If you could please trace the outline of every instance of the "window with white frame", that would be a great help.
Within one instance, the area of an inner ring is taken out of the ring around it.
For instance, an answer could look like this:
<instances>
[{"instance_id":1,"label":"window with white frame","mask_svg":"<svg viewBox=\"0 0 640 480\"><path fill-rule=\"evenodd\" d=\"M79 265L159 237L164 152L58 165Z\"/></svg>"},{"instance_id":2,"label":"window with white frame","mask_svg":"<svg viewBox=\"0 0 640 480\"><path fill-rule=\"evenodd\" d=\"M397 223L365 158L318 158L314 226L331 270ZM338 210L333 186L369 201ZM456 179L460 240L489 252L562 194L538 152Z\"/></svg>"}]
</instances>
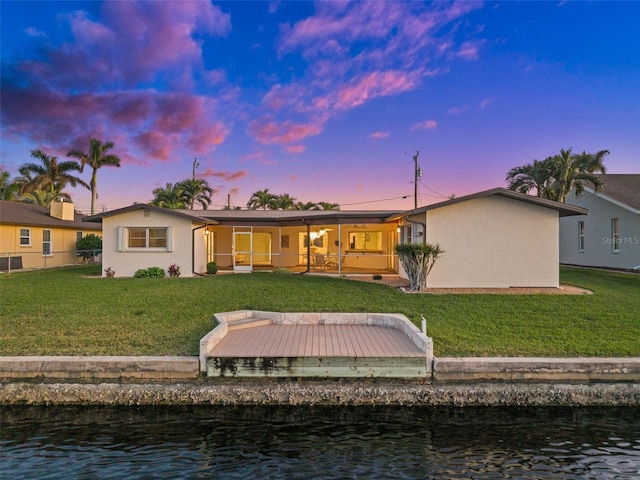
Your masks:
<instances>
[{"instance_id":1,"label":"window with white frame","mask_svg":"<svg viewBox=\"0 0 640 480\"><path fill-rule=\"evenodd\" d=\"M31 230L28 228L21 228L20 231L20 236L19 243L21 247L27 247L31 246Z\"/></svg>"},{"instance_id":2,"label":"window with white frame","mask_svg":"<svg viewBox=\"0 0 640 480\"><path fill-rule=\"evenodd\" d=\"M53 255L51 230L45 229L44 229L42 233L42 248L43 256L51 256Z\"/></svg>"},{"instance_id":3,"label":"window with white frame","mask_svg":"<svg viewBox=\"0 0 640 480\"><path fill-rule=\"evenodd\" d=\"M579 250L580 252L584 252L585 246L584 224L584 221L579 221L578 224L578 230Z\"/></svg>"},{"instance_id":4,"label":"window with white frame","mask_svg":"<svg viewBox=\"0 0 640 480\"><path fill-rule=\"evenodd\" d=\"M382 250L382 232L377 231L365 232L349 232L349 250L374 251L378 251Z\"/></svg>"},{"instance_id":5,"label":"window with white frame","mask_svg":"<svg viewBox=\"0 0 640 480\"><path fill-rule=\"evenodd\" d=\"M620 239L619 234L619 218L611 218L611 227L612 249L613 252L618 252L619 250Z\"/></svg>"},{"instance_id":6,"label":"window with white frame","mask_svg":"<svg viewBox=\"0 0 640 480\"><path fill-rule=\"evenodd\" d=\"M171 251L171 227L119 227L118 242L118 251L147 249L152 250L162 250Z\"/></svg>"}]
</instances>

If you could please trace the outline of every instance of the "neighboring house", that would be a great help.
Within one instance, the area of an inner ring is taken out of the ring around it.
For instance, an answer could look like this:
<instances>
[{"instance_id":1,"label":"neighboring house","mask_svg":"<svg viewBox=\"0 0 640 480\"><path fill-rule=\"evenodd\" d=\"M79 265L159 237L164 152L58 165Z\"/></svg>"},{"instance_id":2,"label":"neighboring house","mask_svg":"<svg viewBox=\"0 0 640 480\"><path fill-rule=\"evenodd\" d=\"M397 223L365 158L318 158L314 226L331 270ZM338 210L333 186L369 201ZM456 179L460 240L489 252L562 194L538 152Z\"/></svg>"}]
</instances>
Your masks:
<instances>
[{"instance_id":1,"label":"neighboring house","mask_svg":"<svg viewBox=\"0 0 640 480\"><path fill-rule=\"evenodd\" d=\"M603 190L597 195L592 188L586 187L583 195L576 197L575 192L566 200L567 204L577 205L589 209L588 217L565 218L560 222L560 263L565 264L623 269L640 269L640 174L603 174L598 176L604 183Z\"/></svg>"},{"instance_id":2,"label":"neighboring house","mask_svg":"<svg viewBox=\"0 0 640 480\"><path fill-rule=\"evenodd\" d=\"M0 201L0 271L24 268L38 268L78 263L75 254L76 241L88 234L100 235L101 229L99 225L82 222L83 217L75 212L73 203L53 201L50 207L12 201Z\"/></svg>"},{"instance_id":3,"label":"neighboring house","mask_svg":"<svg viewBox=\"0 0 640 480\"><path fill-rule=\"evenodd\" d=\"M559 287L559 255L558 251L559 217L588 214L585 209L514 192L503 188L497 188L474 194L419 208L403 214L404 220L412 226L410 234L414 241L424 241L431 244L440 244L445 252L437 261L427 280L427 288L462 288Z\"/></svg>"},{"instance_id":4,"label":"neighboring house","mask_svg":"<svg viewBox=\"0 0 640 480\"><path fill-rule=\"evenodd\" d=\"M587 214L584 209L521 194L500 188L409 211L283 211L261 210L168 210L141 203L85 219L103 224L103 268L111 267L118 276L132 276L137 269L158 266L166 270L173 263L179 264L183 276L205 273L207 263L214 261L220 269L238 272L284 268L299 272L319 271L338 274L402 273L394 248L398 242L419 242L440 243L446 252L438 261L429 278L428 287L557 287L559 282L558 245L559 216Z\"/></svg>"}]
</instances>

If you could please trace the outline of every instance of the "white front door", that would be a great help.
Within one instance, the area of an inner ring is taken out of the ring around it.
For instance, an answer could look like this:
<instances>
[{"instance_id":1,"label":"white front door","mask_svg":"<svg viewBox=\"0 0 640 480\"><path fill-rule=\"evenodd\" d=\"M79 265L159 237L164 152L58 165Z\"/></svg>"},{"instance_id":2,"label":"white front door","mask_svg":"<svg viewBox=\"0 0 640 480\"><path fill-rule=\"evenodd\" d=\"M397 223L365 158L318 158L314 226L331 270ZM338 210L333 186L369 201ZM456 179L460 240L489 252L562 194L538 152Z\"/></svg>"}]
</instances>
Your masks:
<instances>
[{"instance_id":1,"label":"white front door","mask_svg":"<svg viewBox=\"0 0 640 480\"><path fill-rule=\"evenodd\" d=\"M252 232L249 227L248 231L234 231L234 249L233 260L234 272L251 272L253 263L252 254Z\"/></svg>"}]
</instances>

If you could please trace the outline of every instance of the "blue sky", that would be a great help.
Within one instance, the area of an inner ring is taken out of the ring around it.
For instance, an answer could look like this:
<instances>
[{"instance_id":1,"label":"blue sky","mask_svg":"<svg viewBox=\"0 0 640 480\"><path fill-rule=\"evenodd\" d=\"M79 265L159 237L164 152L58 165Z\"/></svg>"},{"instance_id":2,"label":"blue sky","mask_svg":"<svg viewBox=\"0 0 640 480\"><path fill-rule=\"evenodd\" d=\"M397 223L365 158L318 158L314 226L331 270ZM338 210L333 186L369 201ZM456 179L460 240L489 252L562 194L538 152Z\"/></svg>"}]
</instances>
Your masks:
<instances>
[{"instance_id":1,"label":"blue sky","mask_svg":"<svg viewBox=\"0 0 640 480\"><path fill-rule=\"evenodd\" d=\"M198 159L197 175L208 180L215 190L213 209L225 205L244 206L253 192L266 188L275 194L288 193L302 202L321 201L340 203L343 209L400 209L413 207L413 155L420 150L419 162L424 174L419 183L419 206L505 184L508 169L557 153L561 148L593 152L608 148L606 163L609 173L640 173L640 2L217 2L63 2L1 1L0 5L2 73L0 165L14 175L35 147L63 159L71 148L87 149L89 136L116 143L113 152L122 158L122 168L103 168L98 175L99 208L112 209L152 199L152 189L191 177L194 158ZM78 208L87 210L91 198L87 189L68 189Z\"/></svg>"}]
</instances>

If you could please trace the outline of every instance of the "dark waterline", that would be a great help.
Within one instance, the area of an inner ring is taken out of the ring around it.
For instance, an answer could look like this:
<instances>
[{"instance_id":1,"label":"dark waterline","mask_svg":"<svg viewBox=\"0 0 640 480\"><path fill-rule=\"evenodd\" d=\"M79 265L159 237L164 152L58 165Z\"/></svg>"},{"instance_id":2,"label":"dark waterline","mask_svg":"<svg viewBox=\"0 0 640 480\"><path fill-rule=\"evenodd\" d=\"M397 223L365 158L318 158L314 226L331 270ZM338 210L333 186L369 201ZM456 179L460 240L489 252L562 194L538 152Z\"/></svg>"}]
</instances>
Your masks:
<instances>
[{"instance_id":1,"label":"dark waterline","mask_svg":"<svg viewBox=\"0 0 640 480\"><path fill-rule=\"evenodd\" d=\"M102 479L204 478L227 479L431 479L458 478L491 479L502 478L535 479L640 479L640 410L631 408L527 409L466 408L462 409L387 407L330 408L326 407L230 407L156 408L3 407L0 412L0 479Z\"/></svg>"}]
</instances>

